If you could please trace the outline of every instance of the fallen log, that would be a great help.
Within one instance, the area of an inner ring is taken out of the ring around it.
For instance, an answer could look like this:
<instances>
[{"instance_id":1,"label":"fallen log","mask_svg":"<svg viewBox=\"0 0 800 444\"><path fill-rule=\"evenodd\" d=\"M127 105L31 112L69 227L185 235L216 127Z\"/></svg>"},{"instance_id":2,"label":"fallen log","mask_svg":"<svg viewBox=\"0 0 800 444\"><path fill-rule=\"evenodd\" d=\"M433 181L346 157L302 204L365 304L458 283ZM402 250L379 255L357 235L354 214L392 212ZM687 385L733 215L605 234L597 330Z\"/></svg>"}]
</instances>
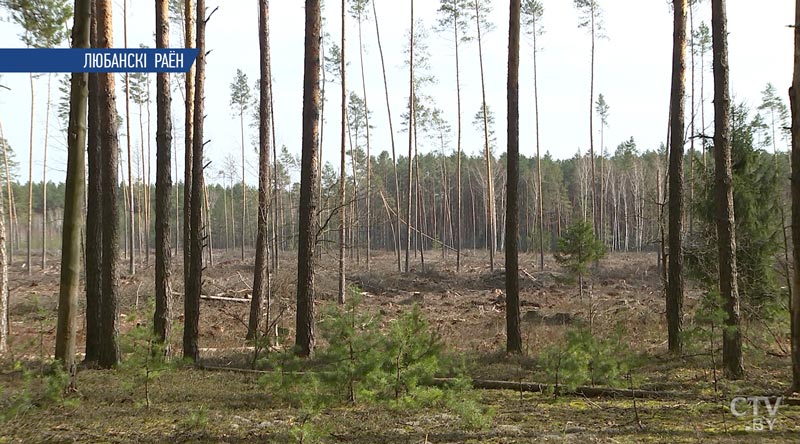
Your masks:
<instances>
[{"instance_id":1,"label":"fallen log","mask_svg":"<svg viewBox=\"0 0 800 444\"><path fill-rule=\"evenodd\" d=\"M562 386L556 386L552 384L546 384L527 382L522 382L474 379L472 382L473 387L477 389L502 390L509 390L527 392L539 392L552 391L558 394L566 394L579 395L587 397L614 397L637 398L660 399L683 399L697 397L693 394L668 391L658 391L627 389L620 389L601 387L578 386L573 390L567 390ZM435 386L445 386L454 380L450 378L436 378L431 382Z\"/></svg>"},{"instance_id":2,"label":"fallen log","mask_svg":"<svg viewBox=\"0 0 800 444\"><path fill-rule=\"evenodd\" d=\"M251 298L239 298L231 297L217 296L205 295L201 295L201 299L208 300L218 301L237 302L249 303Z\"/></svg>"},{"instance_id":3,"label":"fallen log","mask_svg":"<svg viewBox=\"0 0 800 444\"><path fill-rule=\"evenodd\" d=\"M665 400L681 399L686 400L690 399L701 400L708 402L715 402L719 400L704 396L685 392L621 389L602 387L579 386L569 391L560 386L538 383L473 379L472 384L475 389L494 390L507 390L537 393L551 390L560 395L575 395L593 398L627 398ZM208 366L200 364L198 368L208 371L225 371L252 374L264 374L273 373L273 371L226 367ZM429 382L431 386L444 387L457 380L453 378L435 378ZM785 396L780 405L800 406L800 398ZM297 372L301 374L306 372Z\"/></svg>"}]
</instances>

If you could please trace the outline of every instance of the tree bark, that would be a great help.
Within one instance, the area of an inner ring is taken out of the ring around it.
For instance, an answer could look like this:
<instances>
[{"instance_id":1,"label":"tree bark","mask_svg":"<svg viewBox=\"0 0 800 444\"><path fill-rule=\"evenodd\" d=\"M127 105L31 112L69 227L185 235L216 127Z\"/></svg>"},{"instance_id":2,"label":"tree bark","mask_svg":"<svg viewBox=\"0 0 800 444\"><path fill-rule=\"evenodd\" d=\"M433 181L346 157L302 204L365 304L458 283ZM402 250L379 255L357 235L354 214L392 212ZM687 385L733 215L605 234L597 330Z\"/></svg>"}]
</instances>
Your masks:
<instances>
[{"instance_id":1,"label":"tree bark","mask_svg":"<svg viewBox=\"0 0 800 444\"><path fill-rule=\"evenodd\" d=\"M89 77L88 94L88 132L87 155L88 182L86 196L87 201L86 220L86 262L85 267L86 283L86 341L84 362L88 364L96 364L99 358L101 338L100 323L101 318L102 284L102 236L103 232L102 217L102 198L103 194L102 175L102 150L100 110L100 94L99 75L91 73ZM90 0L92 12L90 30L91 47L98 47L96 0Z\"/></svg>"},{"instance_id":2,"label":"tree bark","mask_svg":"<svg viewBox=\"0 0 800 444\"><path fill-rule=\"evenodd\" d=\"M794 274L794 290L791 305L791 332L792 366L792 392L800 392L800 0L796 0L794 39L794 65L793 82L789 92L792 117L791 129L792 137L792 150L791 154L792 172L791 188L792 192L792 227Z\"/></svg>"},{"instance_id":3,"label":"tree bark","mask_svg":"<svg viewBox=\"0 0 800 444\"><path fill-rule=\"evenodd\" d=\"M522 339L520 329L518 243L519 225L518 196L519 174L519 86L520 14L521 4L520 0L510 0L507 95L507 141L508 145L507 164L507 194L505 248L506 301L507 343L506 352L511 353L522 353Z\"/></svg>"},{"instance_id":4,"label":"tree bark","mask_svg":"<svg viewBox=\"0 0 800 444\"><path fill-rule=\"evenodd\" d=\"M269 81L270 99L269 103L270 111L270 117L272 129L271 133L272 139L273 169L273 197L272 195L274 209L272 223L272 232L274 241L273 256L273 270L277 273L279 266L279 242L278 227L279 205L281 198L279 191L278 180L278 163L276 133L274 106L274 99L272 78L271 71L271 63L269 66Z\"/></svg>"},{"instance_id":5,"label":"tree bark","mask_svg":"<svg viewBox=\"0 0 800 444\"><path fill-rule=\"evenodd\" d=\"M4 353L7 349L7 344L10 331L9 324L9 303L8 280L8 262L6 252L7 241L4 217L4 204L0 197L0 354ZM72 322L73 329L71 330L72 346L73 352L75 341L74 316L75 312L71 310ZM77 308L77 301L72 307ZM66 347L69 348L69 342Z\"/></svg>"},{"instance_id":6,"label":"tree bark","mask_svg":"<svg viewBox=\"0 0 800 444\"><path fill-rule=\"evenodd\" d=\"M98 73L100 126L102 146L102 192L103 230L102 236L103 252L101 323L99 365L104 368L110 368L116 365L120 360L118 316L118 234L119 221L118 214L118 137L115 85L113 73ZM113 36L112 5L111 0L96 0L98 36L98 48L113 48Z\"/></svg>"},{"instance_id":7,"label":"tree bark","mask_svg":"<svg viewBox=\"0 0 800 444\"><path fill-rule=\"evenodd\" d=\"M198 338L199 334L199 324L200 298L202 290L203 252L204 245L203 230L203 197L204 193L203 172L203 151L204 147L203 132L204 105L205 61L205 35L206 15L205 0L197 0L196 19L196 44L199 52L195 65L195 90L193 122L192 179L190 209L190 261L189 274L185 287L183 351L184 357L196 362L199 358Z\"/></svg>"},{"instance_id":8,"label":"tree bark","mask_svg":"<svg viewBox=\"0 0 800 444\"><path fill-rule=\"evenodd\" d=\"M320 0L306 0L304 75L303 133L299 214L298 266L296 333L295 352L302 357L308 357L312 354L315 342L314 327L314 256L316 235L315 218L317 203L314 186L318 172L317 166L319 128L320 90L320 44L321 10Z\"/></svg>"},{"instance_id":9,"label":"tree bark","mask_svg":"<svg viewBox=\"0 0 800 444\"><path fill-rule=\"evenodd\" d=\"M172 298L171 277L171 258L169 217L172 182L171 168L172 138L170 74L158 73L156 81L157 117L156 144L156 197L155 220L155 297L154 332L156 338L166 347L164 353L169 355L169 342L171 330L171 302ZM167 0L157 0L155 4L156 10L156 48L169 48L169 13Z\"/></svg>"},{"instance_id":10,"label":"tree bark","mask_svg":"<svg viewBox=\"0 0 800 444\"><path fill-rule=\"evenodd\" d=\"M68 128L68 153L65 192L60 285L55 356L70 373L74 370L77 329L76 319L81 276L81 249L82 219L85 177L85 154L87 123L88 73L73 73L71 81L70 102L70 114ZM90 26L91 0L76 0L75 7L72 48L88 48L90 44ZM0 226L0 294L5 295L7 291L7 270L5 262L5 241L4 228ZM2 223L2 207L0 203L0 224Z\"/></svg>"},{"instance_id":11,"label":"tree bark","mask_svg":"<svg viewBox=\"0 0 800 444\"><path fill-rule=\"evenodd\" d=\"M6 282L5 286L0 287L0 353L4 352L7 348L7 339L10 333L9 301L9 297L7 289L7 268L11 260L11 255L6 253L14 248L8 246L12 244L9 242L6 233L13 233L9 228L8 232L4 224L0 227L0 241L3 245L0 245L0 251L3 255L0 266L1 280L5 275L5 281L0 281L0 285ZM10 191L10 182L7 163L7 152L6 141L2 129L2 124L0 124L0 142L3 146L4 159L6 160L6 169L5 167L7 185L9 185L7 196L7 201L10 208L13 204L12 194ZM0 197L0 223L2 223L3 214L2 197ZM13 216L9 208L9 227L13 226Z\"/></svg>"},{"instance_id":12,"label":"tree bark","mask_svg":"<svg viewBox=\"0 0 800 444\"><path fill-rule=\"evenodd\" d=\"M258 335L259 326L261 322L263 298L268 306L271 301L270 285L268 221L270 194L270 96L271 92L268 85L270 68L269 25L269 0L259 0L259 30L260 64L259 129L259 183L257 233L254 278L247 335L247 339L255 339ZM268 326L270 321L268 317L266 321Z\"/></svg>"},{"instance_id":13,"label":"tree bark","mask_svg":"<svg viewBox=\"0 0 800 444\"><path fill-rule=\"evenodd\" d=\"M192 65L185 76L185 89L186 93L185 100L184 141L184 186L183 239L184 284L188 283L191 278L190 274L191 254L191 233L190 226L193 157L194 123L195 65ZM185 4L184 17L184 43L186 48L192 48L195 44L195 21L194 0L184 0Z\"/></svg>"},{"instance_id":14,"label":"tree bark","mask_svg":"<svg viewBox=\"0 0 800 444\"><path fill-rule=\"evenodd\" d=\"M686 65L686 36L687 0L674 0L674 35L672 61L672 72L671 131L668 214L669 219L668 238L669 256L666 307L668 330L668 350L678 354L682 349L682 324L684 283L683 278L683 249L682 245L683 227L683 173L685 110L683 101L686 91L685 79Z\"/></svg>"},{"instance_id":15,"label":"tree bark","mask_svg":"<svg viewBox=\"0 0 800 444\"><path fill-rule=\"evenodd\" d=\"M715 129L714 143L715 159L715 185L717 228L718 241L720 292L727 315L723 332L723 363L726 377L730 379L741 379L744 375L742 352L742 338L740 328L740 304L737 280L735 220L732 181L731 158L731 139L729 74L727 34L726 0L712 0L712 25L714 85Z\"/></svg>"}]
</instances>

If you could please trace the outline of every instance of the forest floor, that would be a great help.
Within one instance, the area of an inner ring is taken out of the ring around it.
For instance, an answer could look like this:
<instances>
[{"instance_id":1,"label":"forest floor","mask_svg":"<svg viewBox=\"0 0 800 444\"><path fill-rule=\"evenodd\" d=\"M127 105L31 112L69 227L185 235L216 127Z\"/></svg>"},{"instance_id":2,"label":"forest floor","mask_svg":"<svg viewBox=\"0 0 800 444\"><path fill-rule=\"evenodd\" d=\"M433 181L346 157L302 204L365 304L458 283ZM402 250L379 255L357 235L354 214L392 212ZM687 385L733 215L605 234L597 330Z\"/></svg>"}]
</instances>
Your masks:
<instances>
[{"instance_id":1,"label":"forest floor","mask_svg":"<svg viewBox=\"0 0 800 444\"><path fill-rule=\"evenodd\" d=\"M558 375L544 355L567 342L569 332L584 330L632 355L629 374L602 386L664 393L645 400L610 395L597 397L507 390L479 390L479 404L492 413L489 425L480 429L465 428L453 413L436 407L404 408L385 403L342 404L314 414L313 429L304 429L308 413L276 401L257 373L222 370L251 368L252 352L244 338L249 303L224 300L202 300L200 338L203 365L211 368L181 367L157 373L148 383L149 407L147 403L141 370L127 366L114 371L81 370L75 379L76 393L46 402L36 397L48 380L28 377L53 351L59 275L56 260L44 271L35 266L31 277L21 267L11 266L11 342L9 352L0 359L0 443L188 443L301 442L297 430L308 431L304 442L347 443L520 443L524 442L671 443L703 443L800 442L800 407L785 402L772 412L762 403L757 414L743 400L733 412L730 407L735 397L785 395L790 379L788 321L782 313L767 319L746 311L744 324L746 379L732 382L722 378L718 337L715 342L696 318L703 291L694 287L687 290L685 327L697 332L682 356L667 355L662 284L654 253L614 253L599 263L592 279L592 289L581 300L576 286L548 256L542 271L535 255L522 255L521 295L524 356L505 355L505 295L501 258L492 272L483 252L466 252L461 273L456 272L452 253L443 259L440 252L427 252L424 271L416 259L411 273L398 273L393 254L374 256L369 273L363 261L351 264L348 281L363 292L362 308L378 315L383 328L416 303L442 339L447 362L466 362L466 372L474 379L554 384ZM204 294L224 298L246 298L252 284L252 253L244 263L237 252L216 252L214 265L206 270ZM121 333L124 338L136 324L149 323L153 289L153 267L141 263L134 276L122 275ZM283 254L274 281L273 315L280 313L277 329L284 347L293 344L295 268L293 254ZM321 255L316 280L318 310L334 303L337 285L335 251ZM174 313L177 320L173 336L173 349L180 350L183 288L179 262L173 268ZM14 400L29 397L29 405L9 413ZM82 327L78 343L84 343Z\"/></svg>"}]
</instances>

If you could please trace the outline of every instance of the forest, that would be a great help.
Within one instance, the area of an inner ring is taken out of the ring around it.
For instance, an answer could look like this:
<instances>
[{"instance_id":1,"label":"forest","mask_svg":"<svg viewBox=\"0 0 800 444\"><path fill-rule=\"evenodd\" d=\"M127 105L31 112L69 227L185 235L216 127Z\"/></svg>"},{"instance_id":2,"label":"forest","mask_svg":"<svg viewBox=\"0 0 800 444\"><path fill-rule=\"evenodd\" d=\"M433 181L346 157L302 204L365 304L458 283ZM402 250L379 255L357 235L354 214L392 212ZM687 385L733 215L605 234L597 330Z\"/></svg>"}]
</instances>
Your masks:
<instances>
[{"instance_id":1,"label":"forest","mask_svg":"<svg viewBox=\"0 0 800 444\"><path fill-rule=\"evenodd\" d=\"M240 67L222 83L213 69L220 52L237 52L211 27L233 3L201 0L154 0L144 43L136 40L146 5L129 0L0 0L0 34L11 28L18 39L3 45L30 48L197 48L199 54L187 73L0 73L0 443L327 443L596 442L601 443L800 442L800 0L793 2L795 18L784 17L794 41L792 85L768 82L759 88L757 102L740 98L730 66L759 70L731 57L729 11L741 6L721 0L673 0L649 6L669 15L669 90L650 88L648 93L670 98L661 116L640 110L660 134L618 138L620 125L630 134L650 133L613 118L618 100L603 93L603 48L620 44L608 37L615 0L572 0L570 18L586 44L584 85L557 85L580 92L583 107L571 110L569 127L554 126L547 116L555 86L541 87L542 54L550 44L550 0L304 1L302 7L261 0L248 1L252 41L258 42L257 73ZM270 33L297 8L304 31L292 30L302 54L284 59L288 44ZM285 104L287 66L303 60L296 104ZM565 148L548 134L564 128L580 135L580 147ZM224 144L214 144L220 126L226 131ZM789 55L767 49L770 57L789 59ZM636 59L618 70L637 71Z\"/></svg>"}]
</instances>

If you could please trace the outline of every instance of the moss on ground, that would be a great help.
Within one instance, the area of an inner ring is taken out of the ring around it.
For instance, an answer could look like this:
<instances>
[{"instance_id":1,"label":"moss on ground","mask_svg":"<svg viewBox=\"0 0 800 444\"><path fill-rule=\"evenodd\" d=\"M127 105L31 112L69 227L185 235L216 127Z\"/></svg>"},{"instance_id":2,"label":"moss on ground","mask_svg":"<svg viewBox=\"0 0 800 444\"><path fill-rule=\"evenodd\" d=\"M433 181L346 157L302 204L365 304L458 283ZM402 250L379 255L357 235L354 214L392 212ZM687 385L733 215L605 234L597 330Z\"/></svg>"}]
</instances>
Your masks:
<instances>
[{"instance_id":1,"label":"moss on ground","mask_svg":"<svg viewBox=\"0 0 800 444\"><path fill-rule=\"evenodd\" d=\"M596 399L507 391L481 391L481 403L497 412L490 427L483 430L459 430L458 417L433 409L410 411L378 405L355 405L326 410L309 420L304 412L280 406L257 381L257 375L183 369L167 372L153 384L151 408L144 407L142 390L131 385L125 372L103 371L84 371L78 374L78 405L57 403L33 408L0 424L0 443L191 443L298 442L297 432L305 424L308 431L306 442L395 443L438 443L519 443L532 442L581 443L703 443L800 442L800 407L781 407L774 432L747 432L750 418L736 419L728 410L727 401L714 402L691 400L637 400L635 406L631 399ZM5 374L0 379L8 394L18 389L15 374Z\"/></svg>"}]
</instances>

